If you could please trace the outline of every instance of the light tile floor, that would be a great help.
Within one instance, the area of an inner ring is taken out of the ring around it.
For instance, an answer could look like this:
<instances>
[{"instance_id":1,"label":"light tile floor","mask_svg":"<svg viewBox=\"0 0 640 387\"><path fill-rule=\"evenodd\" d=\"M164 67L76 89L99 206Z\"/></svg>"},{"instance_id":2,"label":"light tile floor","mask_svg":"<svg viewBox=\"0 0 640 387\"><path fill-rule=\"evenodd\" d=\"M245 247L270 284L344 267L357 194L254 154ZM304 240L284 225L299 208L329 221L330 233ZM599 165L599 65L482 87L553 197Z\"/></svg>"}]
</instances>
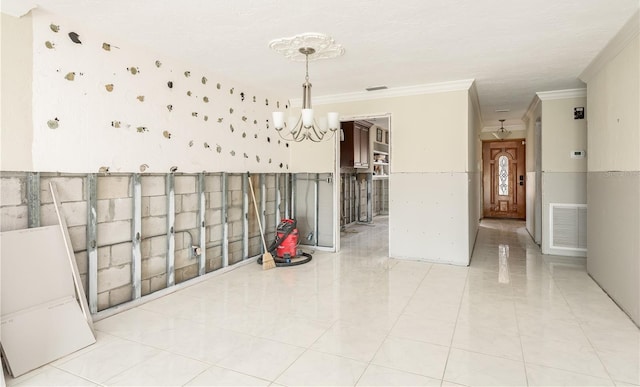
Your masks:
<instances>
[{"instance_id":1,"label":"light tile floor","mask_svg":"<svg viewBox=\"0 0 640 387\"><path fill-rule=\"evenodd\" d=\"M8 386L74 385L263 385L414 385L437 386L480 385L548 386L553 385L640 385L640 331L586 273L584 259L542 256L520 221L482 220L470 268L387 259L387 218L377 217L374 226L356 226L343 235L341 253L315 253L312 262L302 266L264 271L256 264L247 265L96 323L98 343L16 379L7 377Z\"/></svg>"}]
</instances>

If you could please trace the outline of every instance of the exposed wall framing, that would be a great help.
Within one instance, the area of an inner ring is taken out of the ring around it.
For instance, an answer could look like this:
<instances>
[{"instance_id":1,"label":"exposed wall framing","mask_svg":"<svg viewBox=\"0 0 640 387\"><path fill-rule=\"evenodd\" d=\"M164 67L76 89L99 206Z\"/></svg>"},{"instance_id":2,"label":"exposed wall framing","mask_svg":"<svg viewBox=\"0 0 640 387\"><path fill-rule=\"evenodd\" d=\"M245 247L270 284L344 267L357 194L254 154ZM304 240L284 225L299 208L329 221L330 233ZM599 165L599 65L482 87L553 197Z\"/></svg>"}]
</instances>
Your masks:
<instances>
[{"instance_id":1,"label":"exposed wall framing","mask_svg":"<svg viewBox=\"0 0 640 387\"><path fill-rule=\"evenodd\" d=\"M56 224L56 215L48 188L49 182L56 182L80 273L92 314L132 301L260 254L262 250L255 214L247 212L247 174L239 173L155 174L75 174L13 172L1 172L0 230L5 231L27 228L38 223L44 226ZM273 238L280 211L277 192L283 197L288 174L257 174L259 189L256 193L261 215L265 220L267 241Z\"/></svg>"}]
</instances>

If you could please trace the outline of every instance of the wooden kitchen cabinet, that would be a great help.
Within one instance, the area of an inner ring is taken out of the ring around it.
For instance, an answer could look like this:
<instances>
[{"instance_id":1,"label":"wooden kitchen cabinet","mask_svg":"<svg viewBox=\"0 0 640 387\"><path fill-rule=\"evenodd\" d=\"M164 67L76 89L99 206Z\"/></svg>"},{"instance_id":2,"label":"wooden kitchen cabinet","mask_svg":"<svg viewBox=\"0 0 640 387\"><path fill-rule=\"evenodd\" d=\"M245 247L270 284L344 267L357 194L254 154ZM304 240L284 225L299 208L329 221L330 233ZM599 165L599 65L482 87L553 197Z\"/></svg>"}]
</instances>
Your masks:
<instances>
[{"instance_id":1,"label":"wooden kitchen cabinet","mask_svg":"<svg viewBox=\"0 0 640 387\"><path fill-rule=\"evenodd\" d=\"M344 133L344 139L340 144L341 161L340 166L347 168L368 168L370 156L369 145L369 130L372 124L365 121L350 121L340 123Z\"/></svg>"}]
</instances>

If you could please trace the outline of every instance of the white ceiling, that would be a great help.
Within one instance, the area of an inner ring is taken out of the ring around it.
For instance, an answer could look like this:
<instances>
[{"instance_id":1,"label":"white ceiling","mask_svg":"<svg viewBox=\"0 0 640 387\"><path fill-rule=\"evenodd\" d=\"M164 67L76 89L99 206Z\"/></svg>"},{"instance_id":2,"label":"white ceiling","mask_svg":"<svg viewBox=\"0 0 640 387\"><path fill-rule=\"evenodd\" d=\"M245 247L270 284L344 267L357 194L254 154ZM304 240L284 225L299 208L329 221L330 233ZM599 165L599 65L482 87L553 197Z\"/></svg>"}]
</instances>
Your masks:
<instances>
[{"instance_id":1,"label":"white ceiling","mask_svg":"<svg viewBox=\"0 0 640 387\"><path fill-rule=\"evenodd\" d=\"M304 72L304 64L289 61L268 48L269 40L309 32L327 33L346 48L345 55L335 59L315 61L309 65L314 97L362 91L368 87L384 85L393 88L475 78L485 126L496 126L499 118L507 119L504 125L519 125L523 115L536 92L585 87L577 77L639 7L639 0L327 0L319 1L283 0L2 0L2 12L15 15L24 13L37 2L38 7L73 20L77 20L117 41L131 42L163 55L178 58L278 95L300 98ZM510 108L509 113L495 113L496 109Z\"/></svg>"}]
</instances>

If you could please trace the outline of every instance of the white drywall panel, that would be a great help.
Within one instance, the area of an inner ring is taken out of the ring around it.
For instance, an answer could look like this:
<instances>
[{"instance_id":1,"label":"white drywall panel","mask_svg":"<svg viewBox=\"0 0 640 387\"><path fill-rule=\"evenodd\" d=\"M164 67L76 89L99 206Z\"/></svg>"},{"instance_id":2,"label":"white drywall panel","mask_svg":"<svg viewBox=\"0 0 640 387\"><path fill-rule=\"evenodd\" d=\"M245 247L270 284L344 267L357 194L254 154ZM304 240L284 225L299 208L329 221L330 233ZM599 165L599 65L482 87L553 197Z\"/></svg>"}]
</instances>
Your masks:
<instances>
[{"instance_id":1,"label":"white drywall panel","mask_svg":"<svg viewBox=\"0 0 640 387\"><path fill-rule=\"evenodd\" d=\"M2 340L2 348L12 375L16 377L92 344L96 341L74 296L70 296L52 301L42 305L15 313L2 316L1 328ZM24 278L25 282L31 282ZM33 282L32 286L36 286Z\"/></svg>"},{"instance_id":2,"label":"white drywall panel","mask_svg":"<svg viewBox=\"0 0 640 387\"><path fill-rule=\"evenodd\" d=\"M2 316L9 314L37 305L43 304L49 301L69 296L75 296L73 281L60 228L58 225L5 232L0 233L0 239L1 253L0 258L2 267L1 280L1 286Z\"/></svg>"},{"instance_id":3,"label":"white drywall panel","mask_svg":"<svg viewBox=\"0 0 640 387\"><path fill-rule=\"evenodd\" d=\"M96 342L90 327L78 303L70 264L60 225L52 226L11 231L0 233L0 244L1 248L0 263L2 267L0 289L2 304L1 344L9 369L14 377L22 374Z\"/></svg>"},{"instance_id":4,"label":"white drywall panel","mask_svg":"<svg viewBox=\"0 0 640 387\"><path fill-rule=\"evenodd\" d=\"M469 179L467 173L395 173L390 175L390 215L389 219L390 237L390 255L394 258L418 260L466 266L469 262L469 232L468 189Z\"/></svg>"}]
</instances>

